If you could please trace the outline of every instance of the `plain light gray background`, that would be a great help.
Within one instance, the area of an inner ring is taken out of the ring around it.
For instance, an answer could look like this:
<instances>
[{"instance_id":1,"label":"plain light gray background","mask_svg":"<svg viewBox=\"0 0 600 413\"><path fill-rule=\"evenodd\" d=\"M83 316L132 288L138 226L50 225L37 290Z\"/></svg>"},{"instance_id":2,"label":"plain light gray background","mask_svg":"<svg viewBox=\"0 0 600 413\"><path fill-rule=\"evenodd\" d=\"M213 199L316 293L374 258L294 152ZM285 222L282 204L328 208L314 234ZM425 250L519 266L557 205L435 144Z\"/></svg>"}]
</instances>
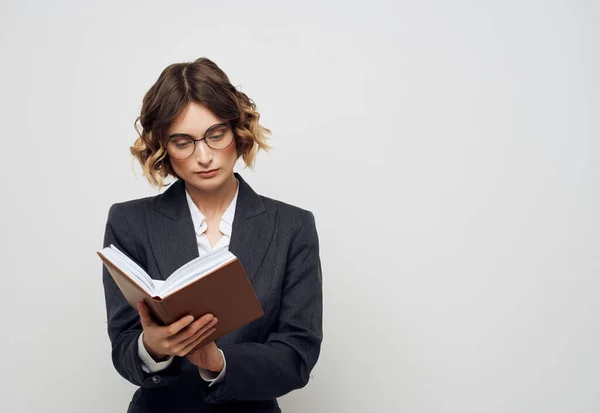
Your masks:
<instances>
[{"instance_id":1,"label":"plain light gray background","mask_svg":"<svg viewBox=\"0 0 600 413\"><path fill-rule=\"evenodd\" d=\"M600 411L599 223L600 6L591 1L510 1L228 2L221 6L214 2L3 2L0 9L2 152L2 297L0 410L6 412L124 412L134 388L115 372L110 360L99 257L108 208L112 203L156 194L132 164L128 149L136 136L133 126L144 94L167 64L208 56L223 68L236 86L256 100L263 124L273 130L272 153L260 153L255 171L237 169L258 192L314 211L321 240L325 295L323 352L308 387L280 399L285 412L450 412L454 413L591 412Z\"/></svg>"}]
</instances>

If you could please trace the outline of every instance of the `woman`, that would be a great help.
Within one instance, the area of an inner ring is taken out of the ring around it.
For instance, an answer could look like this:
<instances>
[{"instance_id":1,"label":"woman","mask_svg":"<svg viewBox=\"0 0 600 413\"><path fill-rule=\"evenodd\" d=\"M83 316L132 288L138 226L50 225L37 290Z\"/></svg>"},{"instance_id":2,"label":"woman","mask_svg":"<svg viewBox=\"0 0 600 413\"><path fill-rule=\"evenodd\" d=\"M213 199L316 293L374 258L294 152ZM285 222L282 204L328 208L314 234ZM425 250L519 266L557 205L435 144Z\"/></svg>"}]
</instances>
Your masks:
<instances>
[{"instance_id":1,"label":"woman","mask_svg":"<svg viewBox=\"0 0 600 413\"><path fill-rule=\"evenodd\" d=\"M140 163L148 180L159 188L164 186L163 179L170 175L178 179L161 195L113 204L109 209L103 247L113 244L141 265L153 279L162 280L183 264L214 249L227 247L243 265L264 311L264 317L196 350L197 345L219 321L211 313L195 320L189 315L166 327L156 324L146 306L140 302L137 311L128 304L104 266L103 273L109 337L112 344L112 358L115 368L125 379L140 387L134 395L127 412L280 412L276 398L305 385L318 358L322 339L322 285L318 238L313 213L257 194L233 169L240 156L247 166L252 166L258 149L267 149L266 136L270 131L259 124L259 114L252 100L232 86L224 72L212 61L202 58L193 62L169 65L145 95L139 119L142 129L130 151Z\"/></svg>"}]
</instances>

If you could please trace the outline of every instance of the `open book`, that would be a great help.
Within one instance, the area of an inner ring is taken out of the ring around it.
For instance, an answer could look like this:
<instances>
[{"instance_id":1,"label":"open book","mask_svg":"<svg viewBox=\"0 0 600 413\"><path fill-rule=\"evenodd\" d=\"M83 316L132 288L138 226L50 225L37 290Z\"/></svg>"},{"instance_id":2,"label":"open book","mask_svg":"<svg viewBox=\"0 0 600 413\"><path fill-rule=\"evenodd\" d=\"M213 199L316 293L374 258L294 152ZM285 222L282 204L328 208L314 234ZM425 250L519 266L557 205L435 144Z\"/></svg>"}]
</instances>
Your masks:
<instances>
[{"instance_id":1,"label":"open book","mask_svg":"<svg viewBox=\"0 0 600 413\"><path fill-rule=\"evenodd\" d=\"M217 339L261 317L264 313L244 270L237 258L226 248L221 248L204 256L193 259L168 276L166 281L152 279L145 270L112 244L97 252L110 274L130 305L137 310L137 301L144 301L158 322L164 325L168 325L187 315L191 315L197 318L207 313L213 314L219 321L215 326L216 330L203 341L200 345Z\"/></svg>"}]
</instances>

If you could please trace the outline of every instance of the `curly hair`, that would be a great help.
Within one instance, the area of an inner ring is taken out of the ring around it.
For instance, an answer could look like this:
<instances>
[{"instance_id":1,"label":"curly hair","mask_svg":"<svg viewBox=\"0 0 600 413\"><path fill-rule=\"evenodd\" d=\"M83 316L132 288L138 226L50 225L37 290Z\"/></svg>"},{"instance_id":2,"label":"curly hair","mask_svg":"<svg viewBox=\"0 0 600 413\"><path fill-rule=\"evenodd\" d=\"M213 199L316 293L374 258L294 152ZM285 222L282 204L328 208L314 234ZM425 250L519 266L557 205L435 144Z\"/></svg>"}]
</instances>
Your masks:
<instances>
[{"instance_id":1,"label":"curly hair","mask_svg":"<svg viewBox=\"0 0 600 413\"><path fill-rule=\"evenodd\" d=\"M168 129L190 103L194 102L205 106L217 116L230 123L234 132L237 154L242 157L247 167L253 168L258 149L269 150L270 146L266 143L267 135L272 132L258 123L260 117L253 100L233 86L224 72L212 61L203 57L192 62L176 63L167 66L144 96L140 115L134 122L138 137L129 151L141 165L145 176L151 184L160 188L165 186L163 179L170 175L179 178L172 168L166 149ZM136 126L139 121L141 130Z\"/></svg>"}]
</instances>

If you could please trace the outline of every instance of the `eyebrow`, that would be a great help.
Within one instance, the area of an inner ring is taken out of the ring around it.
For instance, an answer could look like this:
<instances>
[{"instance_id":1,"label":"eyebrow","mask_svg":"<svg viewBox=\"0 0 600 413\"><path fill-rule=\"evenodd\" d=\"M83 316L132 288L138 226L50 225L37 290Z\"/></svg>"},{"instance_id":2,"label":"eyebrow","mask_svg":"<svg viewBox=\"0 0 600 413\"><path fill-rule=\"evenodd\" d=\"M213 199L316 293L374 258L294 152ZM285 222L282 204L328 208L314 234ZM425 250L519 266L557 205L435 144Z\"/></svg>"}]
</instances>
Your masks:
<instances>
[{"instance_id":1,"label":"eyebrow","mask_svg":"<svg viewBox=\"0 0 600 413\"><path fill-rule=\"evenodd\" d=\"M206 134L207 131L216 126L227 126L228 124L228 122L223 122L221 123L213 124L206 129L203 135L203 139ZM171 134L167 137L170 138L176 136L185 136L190 137L195 139L197 138L193 135L185 133L176 133L178 132Z\"/></svg>"}]
</instances>

